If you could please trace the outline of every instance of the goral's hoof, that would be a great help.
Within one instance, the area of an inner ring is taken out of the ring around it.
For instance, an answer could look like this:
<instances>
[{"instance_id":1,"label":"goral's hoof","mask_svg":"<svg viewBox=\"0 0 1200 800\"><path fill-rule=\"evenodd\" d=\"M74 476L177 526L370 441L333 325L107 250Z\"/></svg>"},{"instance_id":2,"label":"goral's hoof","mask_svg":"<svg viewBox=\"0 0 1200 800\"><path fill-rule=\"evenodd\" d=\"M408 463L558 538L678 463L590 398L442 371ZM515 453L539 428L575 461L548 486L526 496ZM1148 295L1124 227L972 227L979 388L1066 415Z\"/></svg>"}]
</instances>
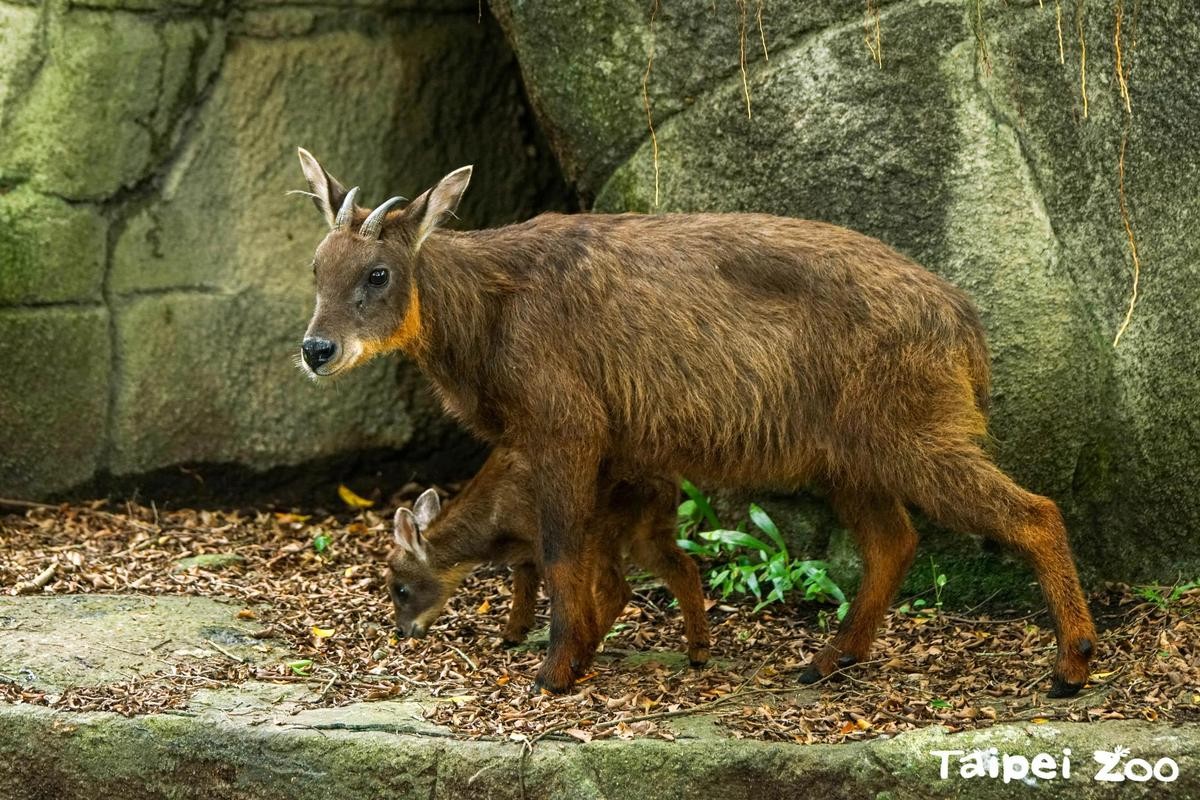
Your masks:
<instances>
[{"instance_id":1,"label":"goral's hoof","mask_svg":"<svg viewBox=\"0 0 1200 800\"><path fill-rule=\"evenodd\" d=\"M542 695L546 694L560 696L566 695L571 693L573 686L573 682L559 685L544 683L540 680L535 680L530 693L537 695Z\"/></svg>"},{"instance_id":2,"label":"goral's hoof","mask_svg":"<svg viewBox=\"0 0 1200 800\"><path fill-rule=\"evenodd\" d=\"M1057 699L1074 697L1081 691L1085 684L1082 682L1073 682L1064 680L1056 677L1047 695L1048 697Z\"/></svg>"},{"instance_id":3,"label":"goral's hoof","mask_svg":"<svg viewBox=\"0 0 1200 800\"><path fill-rule=\"evenodd\" d=\"M563 678L557 678L541 673L536 676L531 692L535 694L545 694L562 695L569 694L573 688L576 675L570 674Z\"/></svg>"},{"instance_id":4,"label":"goral's hoof","mask_svg":"<svg viewBox=\"0 0 1200 800\"><path fill-rule=\"evenodd\" d=\"M710 651L708 647L698 647L689 650L688 654L690 666L694 668L701 668L707 665L710 658Z\"/></svg>"},{"instance_id":5,"label":"goral's hoof","mask_svg":"<svg viewBox=\"0 0 1200 800\"><path fill-rule=\"evenodd\" d=\"M818 666L818 659L814 659L800 677L799 680L802 684L809 685L819 682L823 679L834 676L842 670L850 667L858 663L858 659L851 655L846 654L841 656L836 659L835 666L830 672L824 673Z\"/></svg>"},{"instance_id":6,"label":"goral's hoof","mask_svg":"<svg viewBox=\"0 0 1200 800\"><path fill-rule=\"evenodd\" d=\"M593 674L593 667L595 660L594 656L586 659L572 662L572 675L577 680L586 675Z\"/></svg>"},{"instance_id":7,"label":"goral's hoof","mask_svg":"<svg viewBox=\"0 0 1200 800\"><path fill-rule=\"evenodd\" d=\"M815 664L810 664L804 672L800 675L799 680L800 684L808 685L815 684L825 677Z\"/></svg>"}]
</instances>

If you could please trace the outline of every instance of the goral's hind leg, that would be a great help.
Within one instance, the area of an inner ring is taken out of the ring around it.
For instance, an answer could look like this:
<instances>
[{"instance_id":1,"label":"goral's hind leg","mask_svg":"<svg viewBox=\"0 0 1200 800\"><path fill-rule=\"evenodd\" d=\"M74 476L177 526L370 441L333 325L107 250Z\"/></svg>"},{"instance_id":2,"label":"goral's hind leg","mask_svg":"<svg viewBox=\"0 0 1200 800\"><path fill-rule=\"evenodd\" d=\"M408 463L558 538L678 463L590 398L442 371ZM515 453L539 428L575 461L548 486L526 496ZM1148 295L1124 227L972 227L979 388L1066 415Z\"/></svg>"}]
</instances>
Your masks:
<instances>
[{"instance_id":1,"label":"goral's hind leg","mask_svg":"<svg viewBox=\"0 0 1200 800\"><path fill-rule=\"evenodd\" d=\"M652 527L647 535L637 537L633 544L633 557L637 563L660 578L677 600L683 617L689 662L694 667L702 666L708 662L710 655L710 634L700 576L695 562L675 543L674 512L669 521L660 517L649 522Z\"/></svg>"},{"instance_id":2,"label":"goral's hind leg","mask_svg":"<svg viewBox=\"0 0 1200 800\"><path fill-rule=\"evenodd\" d=\"M802 683L813 683L838 669L866 659L877 630L915 555L918 537L907 513L895 497L835 492L832 498L834 508L844 526L851 530L863 562L864 570L861 588L851 604L849 611L832 640L815 658L801 678Z\"/></svg>"},{"instance_id":3,"label":"goral's hind leg","mask_svg":"<svg viewBox=\"0 0 1200 800\"><path fill-rule=\"evenodd\" d=\"M595 624L593 630L593 638L581 650L581 657L576 666L576 674L581 676L589 670L597 649L604 637L611 629L614 622L632 598L632 591L625 577L624 562L619 553L598 552L593 555L593 570L595 574L593 589L594 598Z\"/></svg>"},{"instance_id":4,"label":"goral's hind leg","mask_svg":"<svg viewBox=\"0 0 1200 800\"><path fill-rule=\"evenodd\" d=\"M532 563L512 565L512 602L506 626L503 635L503 646L510 647L521 644L534 625L536 604L540 582L540 576L536 565Z\"/></svg>"},{"instance_id":5,"label":"goral's hind leg","mask_svg":"<svg viewBox=\"0 0 1200 800\"><path fill-rule=\"evenodd\" d=\"M1015 549L1030 563L1042 589L1054 627L1058 648L1050 697L1069 697L1077 693L1088 680L1088 661L1096 654L1097 636L1077 574L1062 516L1054 502L1021 489L975 448L943 452L929 461L927 479L917 484L913 500L939 524L959 530L977 532Z\"/></svg>"}]
</instances>

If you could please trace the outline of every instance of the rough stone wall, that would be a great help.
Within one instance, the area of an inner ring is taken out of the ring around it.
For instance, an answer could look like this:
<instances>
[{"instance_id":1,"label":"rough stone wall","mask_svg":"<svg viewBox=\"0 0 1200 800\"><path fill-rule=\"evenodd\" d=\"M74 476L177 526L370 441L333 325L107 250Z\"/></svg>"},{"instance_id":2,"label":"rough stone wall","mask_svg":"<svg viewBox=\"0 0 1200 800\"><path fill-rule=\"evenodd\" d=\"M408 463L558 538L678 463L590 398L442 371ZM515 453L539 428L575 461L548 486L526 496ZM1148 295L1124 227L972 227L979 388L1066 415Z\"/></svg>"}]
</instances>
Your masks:
<instances>
[{"instance_id":1,"label":"rough stone wall","mask_svg":"<svg viewBox=\"0 0 1200 800\"><path fill-rule=\"evenodd\" d=\"M399 396L412 382L411 370L383 360L330 387L312 385L291 364L313 302L308 262L324 226L308 199L284 194L303 185L295 155L297 144L313 150L337 176L361 185L366 202L419 191L457 165L476 163L476 180L461 215L466 225L496 224L526 217L559 200L561 181L526 112L515 63L494 21L472 0L362 0L346 4L193 0L49 0L43 3L0 2L0 363L0 493L35 496L76 485L98 473L131 474L181 462L236 462L258 467L287 464L357 448L404 445L415 427L444 424L426 408L416 411Z\"/></svg>"},{"instance_id":2,"label":"rough stone wall","mask_svg":"<svg viewBox=\"0 0 1200 800\"><path fill-rule=\"evenodd\" d=\"M1112 341L1128 305L1132 262L1118 199L1118 162L1127 119L1115 76L1115 4L1085 4L1080 21L1086 46L1088 114L1083 113L1076 4L1062 2L1064 62L1060 64L1054 2L881 1L882 67L864 44L864 4L858 0L724 3L660 2L651 28L651 2L611 0L575 5L492 0L522 68L529 95L569 177L599 210L753 210L826 220L877 236L973 294L989 331L994 363L993 428L997 457L1025 486L1057 498L1068 515L1078 556L1093 574L1134 579L1169 579L1200 573L1200 354L1193 320L1200 305L1200 242L1191 227L1200 217L1200 161L1195 132L1200 125L1199 15L1190 1L1124 3L1124 63L1133 65L1124 188L1143 266L1138 307L1118 347ZM657 139L657 178L642 83L654 56L646 87ZM764 59L756 17L760 7L770 57ZM750 109L748 117L740 55L743 35Z\"/></svg>"}]
</instances>

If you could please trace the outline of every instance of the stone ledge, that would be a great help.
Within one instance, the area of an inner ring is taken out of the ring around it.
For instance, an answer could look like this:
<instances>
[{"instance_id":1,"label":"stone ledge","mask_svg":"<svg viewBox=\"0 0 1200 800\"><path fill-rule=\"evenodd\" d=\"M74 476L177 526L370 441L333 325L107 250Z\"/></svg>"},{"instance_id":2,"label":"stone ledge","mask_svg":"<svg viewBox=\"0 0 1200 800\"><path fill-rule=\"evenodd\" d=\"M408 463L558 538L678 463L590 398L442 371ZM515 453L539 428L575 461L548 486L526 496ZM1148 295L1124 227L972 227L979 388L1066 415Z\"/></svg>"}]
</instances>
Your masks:
<instances>
[{"instance_id":1,"label":"stone ledge","mask_svg":"<svg viewBox=\"0 0 1200 800\"><path fill-rule=\"evenodd\" d=\"M522 740L467 741L425 718L428 708L439 700L419 692L404 698L321 707L319 684L249 678L232 682L201 681L182 708L138 717L53 710L42 706L0 703L0 797L13 800L119 797L128 800L147 798L464 798L691 798L911 798L1138 797L1200 797L1200 723L1099 722L1093 723L1009 723L955 735L938 726L854 743L808 745L733 738L704 712L670 721L675 739L597 740L584 745L566 737L548 737L529 746ZM214 655L264 667L293 658L281 642L260 638L259 625L237 615L241 604L196 597L111 595L0 598L0 679L46 692L140 679ZM958 755L945 755L946 778L942 778L943 752L988 750L1032 760L1041 753L1041 779L963 778ZM1172 782L1096 782L1093 752L1128 748L1126 761L1172 759L1179 776ZM1071 775L1064 779L1064 752L1070 759ZM1056 779L1046 780L1048 757Z\"/></svg>"},{"instance_id":2,"label":"stone ledge","mask_svg":"<svg viewBox=\"0 0 1200 800\"><path fill-rule=\"evenodd\" d=\"M10 767L0 774L0 795L17 800L47 797L208 798L422 797L569 798L639 797L648 800L697 796L779 798L935 798L1112 797L1195 796L1200 792L1200 725L1163 726L1136 722L1014 726L950 735L938 727L883 740L843 745L799 745L712 738L594 742L586 745L543 741L524 754L522 743L453 741L435 734L392 733L377 721L356 731L352 722L363 713L360 705L334 710L344 723L305 723L303 714L290 724L248 724L228 715L124 717L106 714L73 714L20 705L0 705L0 755ZM1071 748L1072 770L1069 780L961 779L952 757L948 779L940 779L941 751L991 748L1030 759L1040 752L1052 755L1061 766L1063 748ZM1178 765L1178 778L1170 783L1095 782L1093 750L1111 750L1120 744L1151 763L1168 756Z\"/></svg>"}]
</instances>

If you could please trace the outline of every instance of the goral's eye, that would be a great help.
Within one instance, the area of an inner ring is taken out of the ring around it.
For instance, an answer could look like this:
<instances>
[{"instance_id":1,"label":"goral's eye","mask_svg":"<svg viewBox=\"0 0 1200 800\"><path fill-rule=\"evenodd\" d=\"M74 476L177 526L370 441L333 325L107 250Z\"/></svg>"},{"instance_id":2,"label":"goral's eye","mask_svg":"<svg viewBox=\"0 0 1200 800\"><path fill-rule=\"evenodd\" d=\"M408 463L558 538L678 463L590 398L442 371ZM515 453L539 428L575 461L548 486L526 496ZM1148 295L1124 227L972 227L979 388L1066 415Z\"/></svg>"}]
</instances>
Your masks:
<instances>
[{"instance_id":1,"label":"goral's eye","mask_svg":"<svg viewBox=\"0 0 1200 800\"><path fill-rule=\"evenodd\" d=\"M404 585L395 585L393 588L394 593L397 600L403 600L408 597L409 592L408 587Z\"/></svg>"},{"instance_id":2,"label":"goral's eye","mask_svg":"<svg viewBox=\"0 0 1200 800\"><path fill-rule=\"evenodd\" d=\"M387 270L382 268L376 268L371 271L368 276L368 284L374 287L382 287L386 285L389 279L389 274Z\"/></svg>"}]
</instances>

